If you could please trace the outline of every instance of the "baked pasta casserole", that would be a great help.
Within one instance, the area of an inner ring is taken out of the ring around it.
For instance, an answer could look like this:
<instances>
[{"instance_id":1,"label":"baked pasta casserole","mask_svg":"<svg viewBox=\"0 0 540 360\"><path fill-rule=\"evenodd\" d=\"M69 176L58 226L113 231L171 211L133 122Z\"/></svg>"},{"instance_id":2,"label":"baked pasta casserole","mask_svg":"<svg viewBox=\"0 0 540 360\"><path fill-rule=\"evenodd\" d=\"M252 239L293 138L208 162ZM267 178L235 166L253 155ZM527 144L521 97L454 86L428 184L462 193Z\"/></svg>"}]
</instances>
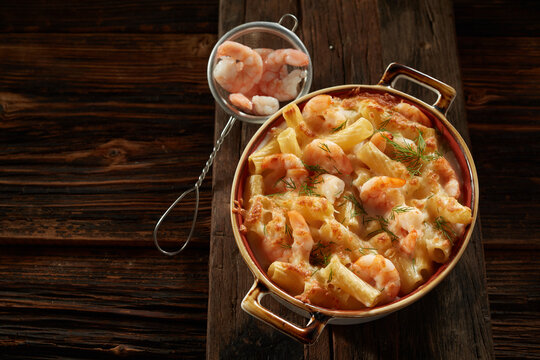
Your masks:
<instances>
[{"instance_id":1,"label":"baked pasta casserole","mask_svg":"<svg viewBox=\"0 0 540 360\"><path fill-rule=\"evenodd\" d=\"M446 150L442 138L427 115L414 105L387 94L353 92L343 96L317 95L306 102L302 109L293 103L283 109L284 124L271 129L263 142L249 157L249 173L243 186L243 200L237 203L234 210L240 214L243 220L240 230L245 236L257 260L270 279L289 294L307 303L331 309L359 309L372 307L394 301L411 292L429 279L440 265L448 261L454 244L461 237L472 220L471 209L461 204L461 177L452 152Z\"/></svg>"}]
</instances>

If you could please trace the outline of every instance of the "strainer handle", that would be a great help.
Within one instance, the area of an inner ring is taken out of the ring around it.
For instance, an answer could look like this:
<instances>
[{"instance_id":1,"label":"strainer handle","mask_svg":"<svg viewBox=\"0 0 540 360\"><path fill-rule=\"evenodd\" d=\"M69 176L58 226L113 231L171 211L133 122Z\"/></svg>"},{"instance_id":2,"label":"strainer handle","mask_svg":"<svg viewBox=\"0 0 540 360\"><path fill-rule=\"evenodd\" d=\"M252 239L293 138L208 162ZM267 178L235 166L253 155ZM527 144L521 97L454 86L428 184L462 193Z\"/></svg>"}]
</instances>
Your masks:
<instances>
[{"instance_id":1,"label":"strainer handle","mask_svg":"<svg viewBox=\"0 0 540 360\"><path fill-rule=\"evenodd\" d=\"M222 144L225 138L229 133L233 126L237 118L231 116L222 131L214 146L213 150L208 159L196 183L190 188L181 194L169 207L162 215L155 225L153 232L153 237L154 243L158 250L164 254L171 256L173 256L181 252L187 245L191 239L194 231L198 213L199 203L199 189L204 179L213 163L214 159ZM159 245L158 236L158 230L164 220L168 215L181 201L184 197L195 190L196 196L192 222L189 234L184 243L177 251L166 251Z\"/></svg>"},{"instance_id":2,"label":"strainer handle","mask_svg":"<svg viewBox=\"0 0 540 360\"><path fill-rule=\"evenodd\" d=\"M287 18L291 18L292 19L294 23L292 28L290 29L293 33L297 29L299 22L297 18L292 14L289 13L285 14L279 19L278 24L282 26L285 26L281 23Z\"/></svg>"}]
</instances>

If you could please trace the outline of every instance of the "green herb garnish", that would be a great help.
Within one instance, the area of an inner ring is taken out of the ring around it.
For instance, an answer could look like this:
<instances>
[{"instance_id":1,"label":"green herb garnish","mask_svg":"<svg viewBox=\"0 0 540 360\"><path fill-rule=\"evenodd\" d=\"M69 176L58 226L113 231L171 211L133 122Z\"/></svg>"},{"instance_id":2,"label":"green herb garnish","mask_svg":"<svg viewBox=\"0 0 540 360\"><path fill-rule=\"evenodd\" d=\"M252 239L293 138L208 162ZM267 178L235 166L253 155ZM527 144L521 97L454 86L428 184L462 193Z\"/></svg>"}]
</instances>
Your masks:
<instances>
[{"instance_id":1,"label":"green herb garnish","mask_svg":"<svg viewBox=\"0 0 540 360\"><path fill-rule=\"evenodd\" d=\"M300 188L299 195L303 195L319 197L322 196L314 191L314 187L313 185L306 182L306 183L301 184Z\"/></svg>"},{"instance_id":2,"label":"green herb garnish","mask_svg":"<svg viewBox=\"0 0 540 360\"><path fill-rule=\"evenodd\" d=\"M320 148L324 151L329 153L331 152L327 144L323 143L319 145L319 149Z\"/></svg>"},{"instance_id":3,"label":"green herb garnish","mask_svg":"<svg viewBox=\"0 0 540 360\"><path fill-rule=\"evenodd\" d=\"M377 249L375 248L369 248L361 247L363 248L359 248L358 250L362 255L366 255L367 253L364 251L367 250L375 251L375 254Z\"/></svg>"},{"instance_id":4,"label":"green herb garnish","mask_svg":"<svg viewBox=\"0 0 540 360\"><path fill-rule=\"evenodd\" d=\"M332 133L334 133L343 129L345 126L347 122L347 120L344 121L344 122L337 127L332 129L331 132Z\"/></svg>"},{"instance_id":5,"label":"green herb garnish","mask_svg":"<svg viewBox=\"0 0 540 360\"><path fill-rule=\"evenodd\" d=\"M385 232L389 235L392 241L396 241L399 239L398 236L388 229L388 220L383 217L379 215L375 217L364 217L363 220L364 224L367 222L372 221L376 221L379 223L380 229L378 229L368 234L367 237L371 237L380 233Z\"/></svg>"},{"instance_id":6,"label":"green herb garnish","mask_svg":"<svg viewBox=\"0 0 540 360\"><path fill-rule=\"evenodd\" d=\"M351 195L345 195L344 198L354 204L355 210L352 215L352 217L355 217L359 215L367 215L367 213L363 206L363 204L357 199L356 199L354 195L350 194ZM343 205L342 203L340 206Z\"/></svg>"},{"instance_id":7,"label":"green herb garnish","mask_svg":"<svg viewBox=\"0 0 540 360\"><path fill-rule=\"evenodd\" d=\"M297 187L294 181L290 178L288 180L283 177L279 179L276 184L280 182L282 182L284 183L286 188L292 190L296 190Z\"/></svg>"},{"instance_id":8,"label":"green herb garnish","mask_svg":"<svg viewBox=\"0 0 540 360\"><path fill-rule=\"evenodd\" d=\"M413 210L413 208L405 206L396 206L391 210L391 214L390 216L392 220L395 219L395 214L408 212L409 211Z\"/></svg>"},{"instance_id":9,"label":"green herb garnish","mask_svg":"<svg viewBox=\"0 0 540 360\"><path fill-rule=\"evenodd\" d=\"M457 237L457 233L452 229L451 225L444 217L440 216L435 219L435 220L434 224L437 229L441 231L446 238L450 241L453 246L454 242L454 241Z\"/></svg>"},{"instance_id":10,"label":"green herb garnish","mask_svg":"<svg viewBox=\"0 0 540 360\"><path fill-rule=\"evenodd\" d=\"M319 165L307 165L306 163L302 162L305 168L309 171L313 172L317 174L322 174L327 173L327 171Z\"/></svg>"},{"instance_id":11,"label":"green herb garnish","mask_svg":"<svg viewBox=\"0 0 540 360\"><path fill-rule=\"evenodd\" d=\"M293 233L291 227L287 226L289 225L287 223L285 227L285 233L290 237L288 238L293 239Z\"/></svg>"},{"instance_id":12,"label":"green herb garnish","mask_svg":"<svg viewBox=\"0 0 540 360\"><path fill-rule=\"evenodd\" d=\"M420 130L418 136L415 142L416 146L412 144L408 143L404 145L399 144L388 137L386 137L387 141L395 150L394 160L398 161L404 164L411 175L420 175L424 162L432 161L440 157L440 153L430 154L424 154L426 145Z\"/></svg>"}]
</instances>

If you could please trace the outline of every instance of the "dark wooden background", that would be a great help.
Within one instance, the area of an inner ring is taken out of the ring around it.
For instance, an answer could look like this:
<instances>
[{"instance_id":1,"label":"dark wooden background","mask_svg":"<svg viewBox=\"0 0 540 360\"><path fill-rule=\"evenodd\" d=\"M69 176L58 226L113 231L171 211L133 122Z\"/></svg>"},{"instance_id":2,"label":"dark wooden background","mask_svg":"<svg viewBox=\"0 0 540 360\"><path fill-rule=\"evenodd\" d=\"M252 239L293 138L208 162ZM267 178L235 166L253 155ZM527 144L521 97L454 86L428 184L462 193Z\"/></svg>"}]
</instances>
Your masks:
<instances>
[{"instance_id":1,"label":"dark wooden background","mask_svg":"<svg viewBox=\"0 0 540 360\"><path fill-rule=\"evenodd\" d=\"M146 358L203 358L206 350L210 213L212 177L207 178L201 191L202 210L194 241L179 258L162 257L151 245L151 232L156 219L184 188L195 182L212 146L214 127L214 103L206 83L206 61L218 33L219 1L74 1L68 6L63 0L35 1L2 1L0 10L0 357L20 358L39 357L95 358L112 354ZM482 230L495 355L500 358L540 358L539 167L540 34L539 7L535 1L454 1L457 41L472 148L480 178ZM178 222L166 224L167 234L177 235L187 230L182 221L190 214L177 211Z\"/></svg>"}]
</instances>

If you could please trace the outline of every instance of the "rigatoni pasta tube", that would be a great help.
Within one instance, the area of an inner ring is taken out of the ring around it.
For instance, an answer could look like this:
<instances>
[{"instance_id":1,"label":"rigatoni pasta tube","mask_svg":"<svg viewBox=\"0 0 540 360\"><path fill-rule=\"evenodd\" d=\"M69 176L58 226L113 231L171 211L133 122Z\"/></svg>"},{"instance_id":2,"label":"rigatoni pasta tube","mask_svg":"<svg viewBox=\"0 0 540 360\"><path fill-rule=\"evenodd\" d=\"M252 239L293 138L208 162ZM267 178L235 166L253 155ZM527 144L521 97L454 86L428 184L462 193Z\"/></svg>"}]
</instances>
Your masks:
<instances>
[{"instance_id":1,"label":"rigatoni pasta tube","mask_svg":"<svg viewBox=\"0 0 540 360\"><path fill-rule=\"evenodd\" d=\"M436 194L427 200L426 205L431 215L435 217L442 216L447 221L451 223L470 224L472 220L471 208L461 205L454 197L438 194Z\"/></svg>"},{"instance_id":2,"label":"rigatoni pasta tube","mask_svg":"<svg viewBox=\"0 0 540 360\"><path fill-rule=\"evenodd\" d=\"M381 292L374 288L356 275L350 270L342 264L337 256L333 256L330 261L329 265L325 268L324 273L328 278L328 282L338 287L353 297L366 306L369 307L375 306L381 297Z\"/></svg>"},{"instance_id":3,"label":"rigatoni pasta tube","mask_svg":"<svg viewBox=\"0 0 540 360\"><path fill-rule=\"evenodd\" d=\"M244 189L243 198L248 210L251 205L250 201L254 196L263 194L264 186L263 177L260 175L252 175L247 178Z\"/></svg>"},{"instance_id":4,"label":"rigatoni pasta tube","mask_svg":"<svg viewBox=\"0 0 540 360\"><path fill-rule=\"evenodd\" d=\"M407 255L397 251L394 249L390 249L385 252L384 256L392 261L400 275L401 285L400 294L407 294L412 291L418 286L424 282L423 278L418 272L415 266L415 261Z\"/></svg>"},{"instance_id":5,"label":"rigatoni pasta tube","mask_svg":"<svg viewBox=\"0 0 540 360\"><path fill-rule=\"evenodd\" d=\"M378 175L381 175L404 179L408 177L408 172L406 168L403 164L391 159L377 148L372 142L366 142L356 153L357 158L365 164L374 172Z\"/></svg>"},{"instance_id":6,"label":"rigatoni pasta tube","mask_svg":"<svg viewBox=\"0 0 540 360\"><path fill-rule=\"evenodd\" d=\"M280 149L278 141L274 137L264 146L260 149L251 154L248 159L249 163L249 167L250 173L255 174L262 174L262 165L263 159L267 156L279 153Z\"/></svg>"},{"instance_id":7,"label":"rigatoni pasta tube","mask_svg":"<svg viewBox=\"0 0 540 360\"><path fill-rule=\"evenodd\" d=\"M301 157L301 150L297 140L296 133L293 128L288 128L282 132L278 135L277 140L279 144L281 152L284 153L290 153L296 155L297 157Z\"/></svg>"},{"instance_id":8,"label":"rigatoni pasta tube","mask_svg":"<svg viewBox=\"0 0 540 360\"><path fill-rule=\"evenodd\" d=\"M329 135L325 138L340 146L345 152L352 150L352 148L360 142L369 137L373 134L373 126L366 118L361 118L349 126L342 130Z\"/></svg>"},{"instance_id":9,"label":"rigatoni pasta tube","mask_svg":"<svg viewBox=\"0 0 540 360\"><path fill-rule=\"evenodd\" d=\"M273 281L289 293L294 296L301 294L304 290L304 280L306 275L297 267L292 264L284 262L276 261L269 266L268 270L268 274L271 280Z\"/></svg>"}]
</instances>

